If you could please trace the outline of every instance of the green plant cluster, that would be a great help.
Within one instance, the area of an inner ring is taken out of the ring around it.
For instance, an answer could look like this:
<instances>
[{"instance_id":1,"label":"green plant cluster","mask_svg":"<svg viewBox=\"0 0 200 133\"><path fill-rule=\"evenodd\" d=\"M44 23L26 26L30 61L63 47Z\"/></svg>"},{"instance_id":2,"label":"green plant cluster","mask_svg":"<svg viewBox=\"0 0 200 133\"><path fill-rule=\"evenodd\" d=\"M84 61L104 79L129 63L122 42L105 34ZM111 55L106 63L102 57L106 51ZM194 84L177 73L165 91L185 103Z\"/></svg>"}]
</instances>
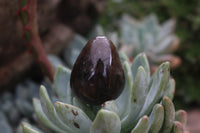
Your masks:
<instances>
[{"instance_id":1,"label":"green plant cluster","mask_svg":"<svg viewBox=\"0 0 200 133\"><path fill-rule=\"evenodd\" d=\"M173 77L176 79L177 83L177 93L176 91L177 98L180 97L182 101L184 96L184 103L181 104L190 103L200 103L200 88L199 90L200 83L198 78L200 71L199 66L200 68L200 48L199 46L200 38L198 38L198 34L200 34L200 1L193 0L189 1L185 0L163 0L157 1L149 0L151 1L127 0L109 0L105 13L100 19L99 22L108 30L114 30L117 26L116 20L120 18L123 13L127 13L139 19L141 19L151 13L155 13L158 17L161 23L170 18L176 19L176 33L181 41L181 45L176 53L182 60L182 64L179 68L172 72ZM180 104L180 101L175 102ZM188 106L183 105L186 107Z\"/></svg>"}]
</instances>

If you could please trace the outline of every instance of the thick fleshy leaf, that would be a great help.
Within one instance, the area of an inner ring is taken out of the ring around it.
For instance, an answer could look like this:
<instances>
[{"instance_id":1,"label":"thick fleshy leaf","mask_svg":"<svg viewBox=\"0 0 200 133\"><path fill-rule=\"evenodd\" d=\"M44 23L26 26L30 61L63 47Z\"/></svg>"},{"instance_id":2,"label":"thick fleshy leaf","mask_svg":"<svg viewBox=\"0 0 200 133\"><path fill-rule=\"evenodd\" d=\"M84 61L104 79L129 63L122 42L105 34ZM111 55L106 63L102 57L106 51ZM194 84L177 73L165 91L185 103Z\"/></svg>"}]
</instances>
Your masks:
<instances>
[{"instance_id":1,"label":"thick fleshy leaf","mask_svg":"<svg viewBox=\"0 0 200 133\"><path fill-rule=\"evenodd\" d=\"M107 110L101 109L98 113L90 129L90 133L120 133L121 128L121 124L120 119L116 113L112 112Z\"/></svg>"},{"instance_id":2,"label":"thick fleshy leaf","mask_svg":"<svg viewBox=\"0 0 200 133\"><path fill-rule=\"evenodd\" d=\"M170 63L166 62L162 64L161 64L157 70L154 74L151 80L149 85L151 85L147 88L150 88L145 102L143 107L141 111L139 116L143 116L145 114L149 114L155 104L159 102L165 93L167 88L167 86L169 79L169 64Z\"/></svg>"},{"instance_id":3,"label":"thick fleshy leaf","mask_svg":"<svg viewBox=\"0 0 200 133\"><path fill-rule=\"evenodd\" d=\"M40 133L40 132L32 128L31 125L30 125L27 123L24 122L22 123L23 133Z\"/></svg>"},{"instance_id":4,"label":"thick fleshy leaf","mask_svg":"<svg viewBox=\"0 0 200 133\"><path fill-rule=\"evenodd\" d=\"M12 129L7 120L5 115L3 115L5 114L0 111L0 131L4 133L13 133Z\"/></svg>"},{"instance_id":5,"label":"thick fleshy leaf","mask_svg":"<svg viewBox=\"0 0 200 133\"><path fill-rule=\"evenodd\" d=\"M175 110L174 106L172 102L168 97L164 96L163 101L162 99L162 104L164 108L164 122L162 128L160 132L165 133L170 133L171 130L173 126L173 123L175 119Z\"/></svg>"},{"instance_id":6,"label":"thick fleshy leaf","mask_svg":"<svg viewBox=\"0 0 200 133\"><path fill-rule=\"evenodd\" d=\"M48 58L55 70L56 69L57 69L59 65L65 66L65 65L59 57L52 54L50 54L49 53Z\"/></svg>"},{"instance_id":7,"label":"thick fleshy leaf","mask_svg":"<svg viewBox=\"0 0 200 133\"><path fill-rule=\"evenodd\" d=\"M76 34L70 44L69 43L65 49L64 54L64 58L67 63L67 64L71 69L74 64L77 58L80 53L80 52L87 42L85 38L84 38L80 35Z\"/></svg>"},{"instance_id":8,"label":"thick fleshy leaf","mask_svg":"<svg viewBox=\"0 0 200 133\"><path fill-rule=\"evenodd\" d=\"M54 84L53 88L57 95L60 101L71 104L72 102L72 95L69 83L70 79L71 70L65 67L61 66L60 65L56 71L54 78Z\"/></svg>"},{"instance_id":9,"label":"thick fleshy leaf","mask_svg":"<svg viewBox=\"0 0 200 133\"><path fill-rule=\"evenodd\" d=\"M149 63L145 54L144 53L140 53L142 54L139 54L135 57L133 62L131 66L132 73L133 77L133 82L135 78L137 73L138 68L141 66L143 67L147 75L147 80L149 84L150 78L150 68Z\"/></svg>"},{"instance_id":10,"label":"thick fleshy leaf","mask_svg":"<svg viewBox=\"0 0 200 133\"><path fill-rule=\"evenodd\" d=\"M89 39L93 38L97 36L101 36L106 34L105 33L102 26L98 24L96 25L95 25L91 32L90 32L88 37Z\"/></svg>"},{"instance_id":11,"label":"thick fleshy leaf","mask_svg":"<svg viewBox=\"0 0 200 133\"><path fill-rule=\"evenodd\" d=\"M84 133L88 133L92 122L86 114L80 109L72 105L59 102L56 102L55 105L56 110L58 114L58 115L62 121L74 130L78 132Z\"/></svg>"},{"instance_id":12,"label":"thick fleshy leaf","mask_svg":"<svg viewBox=\"0 0 200 133\"><path fill-rule=\"evenodd\" d=\"M119 111L118 106L116 104L115 100L113 100L105 102L102 106L102 109L108 110L114 112L118 115L120 114Z\"/></svg>"},{"instance_id":13,"label":"thick fleshy leaf","mask_svg":"<svg viewBox=\"0 0 200 133\"><path fill-rule=\"evenodd\" d=\"M171 78L168 83L167 88L166 94L165 95L171 99L172 101L174 96L175 90L175 80L172 78Z\"/></svg>"},{"instance_id":14,"label":"thick fleshy leaf","mask_svg":"<svg viewBox=\"0 0 200 133\"><path fill-rule=\"evenodd\" d=\"M116 103L119 109L120 117L121 119L125 117L127 115L130 105L130 98L133 81L132 76L131 67L130 69L130 65L126 60L123 64L124 71L125 73L125 77L126 81L124 90L123 91L120 96L116 99Z\"/></svg>"},{"instance_id":15,"label":"thick fleshy leaf","mask_svg":"<svg viewBox=\"0 0 200 133\"><path fill-rule=\"evenodd\" d=\"M83 110L91 120L94 120L96 115L98 111L101 107L102 106L97 105L99 106L91 105L83 103L75 97L73 99L73 105Z\"/></svg>"},{"instance_id":16,"label":"thick fleshy leaf","mask_svg":"<svg viewBox=\"0 0 200 133\"><path fill-rule=\"evenodd\" d=\"M124 63L124 62L129 60L127 56L124 52L119 51L119 56L122 63Z\"/></svg>"},{"instance_id":17,"label":"thick fleshy leaf","mask_svg":"<svg viewBox=\"0 0 200 133\"><path fill-rule=\"evenodd\" d=\"M175 20L171 19L167 21L162 25L162 27L160 29L157 39L159 41L160 41L167 36L172 33L173 33L175 25Z\"/></svg>"},{"instance_id":18,"label":"thick fleshy leaf","mask_svg":"<svg viewBox=\"0 0 200 133\"><path fill-rule=\"evenodd\" d=\"M34 98L33 101L33 103L36 115L37 115L37 118L43 126L51 130L52 131L61 133L65 133L65 131L59 128L50 121L44 113L42 109L41 104L39 99Z\"/></svg>"},{"instance_id":19,"label":"thick fleshy leaf","mask_svg":"<svg viewBox=\"0 0 200 133\"><path fill-rule=\"evenodd\" d=\"M122 131L126 132L130 131L139 119L139 116L138 116L142 108L146 98L147 92L148 83L147 82L146 73L143 67L141 65L138 69L138 71L133 85L131 93L131 97L130 102L131 102L130 109L128 114L122 121Z\"/></svg>"},{"instance_id":20,"label":"thick fleshy leaf","mask_svg":"<svg viewBox=\"0 0 200 133\"><path fill-rule=\"evenodd\" d=\"M148 132L149 120L147 116L143 116L138 122L137 124L131 132L132 133L147 133Z\"/></svg>"},{"instance_id":21,"label":"thick fleshy leaf","mask_svg":"<svg viewBox=\"0 0 200 133\"><path fill-rule=\"evenodd\" d=\"M149 124L148 133L158 133L162 126L164 118L164 109L162 105L158 104L156 104L153 109L153 110L150 115L149 118Z\"/></svg>"},{"instance_id":22,"label":"thick fleshy leaf","mask_svg":"<svg viewBox=\"0 0 200 133\"><path fill-rule=\"evenodd\" d=\"M160 28L159 25L157 18L155 15L156 14L151 14L148 16L143 20L146 31L151 33L156 36L159 29Z\"/></svg>"},{"instance_id":23,"label":"thick fleshy leaf","mask_svg":"<svg viewBox=\"0 0 200 133\"><path fill-rule=\"evenodd\" d=\"M184 130L185 130L187 122L187 112L186 112L183 110L178 110L175 114L175 120L180 122L182 125Z\"/></svg>"},{"instance_id":24,"label":"thick fleshy leaf","mask_svg":"<svg viewBox=\"0 0 200 133\"><path fill-rule=\"evenodd\" d=\"M162 41L157 43L160 44L153 48L155 49L151 49L154 51L152 52L156 54L161 54L166 53L167 50L165 49L169 49L171 47L171 43L172 45L175 38L175 36L174 35L171 35L167 36L161 40Z\"/></svg>"},{"instance_id":25,"label":"thick fleshy leaf","mask_svg":"<svg viewBox=\"0 0 200 133\"><path fill-rule=\"evenodd\" d=\"M171 133L184 133L184 131L183 127L181 123L177 121L176 120L173 124L173 127Z\"/></svg>"},{"instance_id":26,"label":"thick fleshy leaf","mask_svg":"<svg viewBox=\"0 0 200 133\"><path fill-rule=\"evenodd\" d=\"M58 127L67 132L73 133L77 133L76 132L63 123L58 116L54 107L48 95L45 87L43 86L41 86L40 89L40 97L42 108L45 114L51 122L57 126Z\"/></svg>"}]
</instances>

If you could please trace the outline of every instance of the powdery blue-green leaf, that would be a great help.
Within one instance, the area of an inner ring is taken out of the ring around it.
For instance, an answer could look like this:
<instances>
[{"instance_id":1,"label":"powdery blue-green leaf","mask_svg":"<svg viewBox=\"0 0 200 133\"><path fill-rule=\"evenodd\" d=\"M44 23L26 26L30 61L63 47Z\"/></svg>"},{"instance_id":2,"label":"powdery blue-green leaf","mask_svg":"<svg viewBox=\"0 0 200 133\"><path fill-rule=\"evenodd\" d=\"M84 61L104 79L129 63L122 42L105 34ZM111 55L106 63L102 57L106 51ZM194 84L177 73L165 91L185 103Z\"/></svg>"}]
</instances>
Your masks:
<instances>
[{"instance_id":1,"label":"powdery blue-green leaf","mask_svg":"<svg viewBox=\"0 0 200 133\"><path fill-rule=\"evenodd\" d=\"M38 131L34 129L32 128L34 127L30 127L32 126L25 122L22 122L22 125L23 133L42 133Z\"/></svg>"},{"instance_id":2,"label":"powdery blue-green leaf","mask_svg":"<svg viewBox=\"0 0 200 133\"><path fill-rule=\"evenodd\" d=\"M149 120L147 116L143 116L138 122L137 124L131 132L132 133L147 133L148 131Z\"/></svg>"},{"instance_id":3,"label":"powdery blue-green leaf","mask_svg":"<svg viewBox=\"0 0 200 133\"><path fill-rule=\"evenodd\" d=\"M157 39L157 41L162 41L162 39L169 35L173 33L175 25L175 20L171 19L167 21L162 25L162 27L160 29Z\"/></svg>"},{"instance_id":4,"label":"powdery blue-green leaf","mask_svg":"<svg viewBox=\"0 0 200 133\"><path fill-rule=\"evenodd\" d=\"M102 109L108 110L114 112L118 115L120 114L119 111L118 106L116 104L115 100L111 100L109 101L108 101L103 104L102 105Z\"/></svg>"},{"instance_id":5,"label":"powdery blue-green leaf","mask_svg":"<svg viewBox=\"0 0 200 133\"><path fill-rule=\"evenodd\" d=\"M67 68L62 66L58 66L58 70L57 68L54 78L54 86L53 88L57 95L60 101L71 104L72 102L72 93L69 85L70 83L70 78L71 70Z\"/></svg>"},{"instance_id":6,"label":"powdery blue-green leaf","mask_svg":"<svg viewBox=\"0 0 200 133\"><path fill-rule=\"evenodd\" d=\"M80 109L72 105L59 102L56 102L55 105L56 110L58 114L58 115L63 122L69 126L69 127L78 132L84 133L88 133L92 122L86 114Z\"/></svg>"},{"instance_id":7,"label":"powdery blue-green leaf","mask_svg":"<svg viewBox=\"0 0 200 133\"><path fill-rule=\"evenodd\" d=\"M59 128L50 121L44 113L42 109L41 104L39 99L34 98L33 101L33 103L36 115L37 115L37 118L43 126L49 129L54 132L65 133L65 131Z\"/></svg>"},{"instance_id":8,"label":"powdery blue-green leaf","mask_svg":"<svg viewBox=\"0 0 200 133\"><path fill-rule=\"evenodd\" d=\"M162 41L157 43L160 44L153 48L155 49L152 49L152 52L156 54L160 54L167 53L167 50L165 49L170 49L171 45L172 45L174 40L176 39L174 35L171 35L167 36L161 40Z\"/></svg>"},{"instance_id":9,"label":"powdery blue-green leaf","mask_svg":"<svg viewBox=\"0 0 200 133\"><path fill-rule=\"evenodd\" d=\"M148 133L158 133L162 126L164 118L164 109L162 105L158 104L156 104L153 109L149 117L149 124Z\"/></svg>"},{"instance_id":10,"label":"powdery blue-green leaf","mask_svg":"<svg viewBox=\"0 0 200 133\"><path fill-rule=\"evenodd\" d=\"M175 90L175 80L172 78L171 78L168 83L167 88L166 94L165 95L171 99L172 101L174 96Z\"/></svg>"},{"instance_id":11,"label":"powdery blue-green leaf","mask_svg":"<svg viewBox=\"0 0 200 133\"><path fill-rule=\"evenodd\" d=\"M89 34L88 38L91 39L97 36L101 36L104 35L105 37L105 33L102 26L98 24L95 26L94 27L90 33Z\"/></svg>"},{"instance_id":12,"label":"powdery blue-green leaf","mask_svg":"<svg viewBox=\"0 0 200 133\"><path fill-rule=\"evenodd\" d=\"M98 106L91 105L83 103L75 97L73 99L73 105L83 110L91 120L94 120L95 117L97 112L101 107L100 105Z\"/></svg>"},{"instance_id":13,"label":"powdery blue-green leaf","mask_svg":"<svg viewBox=\"0 0 200 133\"><path fill-rule=\"evenodd\" d=\"M102 109L97 113L97 115L95 119L92 124L92 125L90 129L90 133L120 133L121 128L121 124L120 119L116 113L106 110Z\"/></svg>"},{"instance_id":14,"label":"powdery blue-green leaf","mask_svg":"<svg viewBox=\"0 0 200 133\"><path fill-rule=\"evenodd\" d=\"M133 77L133 82L135 78L137 73L138 68L141 66L143 67L147 75L147 80L149 84L150 78L150 68L149 63L145 54L144 53L140 53L142 54L139 54L135 57L133 62L131 66L132 73Z\"/></svg>"},{"instance_id":15,"label":"powdery blue-green leaf","mask_svg":"<svg viewBox=\"0 0 200 133\"><path fill-rule=\"evenodd\" d=\"M157 70L154 74L149 85L149 89L150 88L145 102L143 107L141 111L139 116L141 116L145 114L149 114L154 105L159 102L165 93L167 88L167 86L169 79L169 74L170 76L169 69L169 64L170 63L166 62L162 64L161 64Z\"/></svg>"},{"instance_id":16,"label":"powdery blue-green leaf","mask_svg":"<svg viewBox=\"0 0 200 133\"><path fill-rule=\"evenodd\" d=\"M51 102L51 101L48 95L45 87L43 86L41 86L40 89L40 98L43 111L50 121L58 127L67 132L72 133L76 133L76 132L63 123L59 118L53 105Z\"/></svg>"},{"instance_id":17,"label":"powdery blue-green leaf","mask_svg":"<svg viewBox=\"0 0 200 133\"><path fill-rule=\"evenodd\" d=\"M164 121L161 131L163 133L170 133L171 129L172 129L174 120L175 120L175 110L174 106L172 102L169 98L165 96L162 101L162 104L164 108Z\"/></svg>"},{"instance_id":18,"label":"powdery blue-green leaf","mask_svg":"<svg viewBox=\"0 0 200 133\"><path fill-rule=\"evenodd\" d=\"M124 52L119 51L119 56L122 63L124 63L124 62L129 60L127 56Z\"/></svg>"},{"instance_id":19,"label":"powdery blue-green leaf","mask_svg":"<svg viewBox=\"0 0 200 133\"><path fill-rule=\"evenodd\" d=\"M184 131L183 127L181 123L177 121L176 121L174 122L173 123L173 127L171 133L184 133Z\"/></svg>"},{"instance_id":20,"label":"powdery blue-green leaf","mask_svg":"<svg viewBox=\"0 0 200 133\"><path fill-rule=\"evenodd\" d=\"M146 98L147 92L148 83L147 82L146 73L143 67L141 65L138 69L138 71L133 85L131 93L131 97L130 102L131 102L130 107L128 114L122 121L122 131L128 132L129 131L130 131L139 119L138 116L142 108Z\"/></svg>"},{"instance_id":21,"label":"powdery blue-green leaf","mask_svg":"<svg viewBox=\"0 0 200 133\"><path fill-rule=\"evenodd\" d=\"M130 65L126 60L123 64L124 71L125 73L125 77L126 81L124 90L123 91L120 96L116 99L116 103L119 109L120 117L121 119L125 117L127 115L130 105L130 98L133 81L132 76Z\"/></svg>"},{"instance_id":22,"label":"powdery blue-green leaf","mask_svg":"<svg viewBox=\"0 0 200 133\"><path fill-rule=\"evenodd\" d=\"M77 58L80 53L80 52L87 42L85 38L84 38L80 35L76 34L70 44L69 43L65 49L64 54L64 58L70 68L72 68L72 67L74 64Z\"/></svg>"},{"instance_id":23,"label":"powdery blue-green leaf","mask_svg":"<svg viewBox=\"0 0 200 133\"><path fill-rule=\"evenodd\" d=\"M7 120L6 117L3 112L0 111L0 131L4 133L13 133L12 129Z\"/></svg>"},{"instance_id":24,"label":"powdery blue-green leaf","mask_svg":"<svg viewBox=\"0 0 200 133\"><path fill-rule=\"evenodd\" d=\"M182 125L184 130L185 130L187 122L187 112L186 112L183 110L178 110L177 112L176 110L175 116L175 120L180 122Z\"/></svg>"}]
</instances>

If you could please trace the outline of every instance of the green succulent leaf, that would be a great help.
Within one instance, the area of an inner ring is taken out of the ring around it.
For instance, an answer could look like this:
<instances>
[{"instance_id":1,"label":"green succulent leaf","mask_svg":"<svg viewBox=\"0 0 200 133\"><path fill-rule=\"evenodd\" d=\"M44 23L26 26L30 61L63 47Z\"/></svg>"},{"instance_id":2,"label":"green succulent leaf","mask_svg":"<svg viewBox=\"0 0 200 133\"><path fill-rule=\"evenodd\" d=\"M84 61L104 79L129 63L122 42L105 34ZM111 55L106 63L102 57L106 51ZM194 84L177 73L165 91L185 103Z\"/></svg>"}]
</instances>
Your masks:
<instances>
[{"instance_id":1,"label":"green succulent leaf","mask_svg":"<svg viewBox=\"0 0 200 133\"><path fill-rule=\"evenodd\" d=\"M125 73L125 78L126 80L125 87L121 95L116 99L116 103L119 109L120 115L121 120L123 118L127 115L130 105L130 98L133 81L132 76L130 65L126 60L123 64L124 69Z\"/></svg>"},{"instance_id":2,"label":"green succulent leaf","mask_svg":"<svg viewBox=\"0 0 200 133\"><path fill-rule=\"evenodd\" d=\"M163 54L167 53L166 49L169 49L173 43L173 42L175 38L175 36L173 35L168 35L170 36L166 36L166 37L162 39L162 41L158 43L159 45L154 48L153 51L155 54Z\"/></svg>"},{"instance_id":3,"label":"green succulent leaf","mask_svg":"<svg viewBox=\"0 0 200 133\"><path fill-rule=\"evenodd\" d=\"M162 25L162 27L160 29L157 39L158 41L162 41L162 39L171 34L174 32L175 22L175 20L171 19L167 21Z\"/></svg>"},{"instance_id":4,"label":"green succulent leaf","mask_svg":"<svg viewBox=\"0 0 200 133\"><path fill-rule=\"evenodd\" d=\"M171 78L168 83L167 88L166 94L165 95L171 99L172 101L174 96L175 90L175 80Z\"/></svg>"},{"instance_id":5,"label":"green succulent leaf","mask_svg":"<svg viewBox=\"0 0 200 133\"><path fill-rule=\"evenodd\" d=\"M168 97L164 96L162 102L162 104L164 108L164 121L161 131L163 133L170 133L171 129L172 129L174 120L175 120L175 110L174 106L172 102Z\"/></svg>"},{"instance_id":6,"label":"green succulent leaf","mask_svg":"<svg viewBox=\"0 0 200 133\"><path fill-rule=\"evenodd\" d=\"M86 114L80 109L72 105L63 103L61 102L56 102L55 104L55 108L58 114L58 115L63 122L69 126L69 127L78 132L84 133L88 133L92 122Z\"/></svg>"},{"instance_id":7,"label":"green succulent leaf","mask_svg":"<svg viewBox=\"0 0 200 133\"><path fill-rule=\"evenodd\" d=\"M149 124L148 133L158 133L162 126L164 119L164 109L162 105L160 104L156 104L153 109L153 110L150 115L149 118Z\"/></svg>"},{"instance_id":8,"label":"green succulent leaf","mask_svg":"<svg viewBox=\"0 0 200 133\"><path fill-rule=\"evenodd\" d=\"M37 115L37 118L44 127L45 128L47 128L54 132L65 133L65 131L58 127L50 121L44 113L42 109L42 107L39 99L34 98L33 101L33 103L36 115Z\"/></svg>"},{"instance_id":9,"label":"green succulent leaf","mask_svg":"<svg viewBox=\"0 0 200 133\"><path fill-rule=\"evenodd\" d=\"M73 39L70 44L68 44L65 50L64 56L67 63L70 68L72 68L72 67L76 60L80 52L87 42L85 38L78 34L75 34L74 38Z\"/></svg>"},{"instance_id":10,"label":"green succulent leaf","mask_svg":"<svg viewBox=\"0 0 200 133\"><path fill-rule=\"evenodd\" d=\"M108 110L114 112L118 115L120 114L119 111L118 107L115 101L114 100L110 100L110 101L105 102L103 105L102 109Z\"/></svg>"},{"instance_id":11,"label":"green succulent leaf","mask_svg":"<svg viewBox=\"0 0 200 133\"><path fill-rule=\"evenodd\" d=\"M185 130L187 122L187 113L183 110L178 110L177 112L176 110L175 116L175 120L180 122L182 125L184 130Z\"/></svg>"},{"instance_id":12,"label":"green succulent leaf","mask_svg":"<svg viewBox=\"0 0 200 133\"><path fill-rule=\"evenodd\" d=\"M181 123L177 121L176 120L173 124L173 127L171 133L184 133L184 131L183 127Z\"/></svg>"},{"instance_id":13,"label":"green succulent leaf","mask_svg":"<svg viewBox=\"0 0 200 133\"><path fill-rule=\"evenodd\" d=\"M143 67L147 75L147 80L149 84L150 78L150 68L149 63L145 54L144 53L140 53L142 54L139 54L135 57L133 62L131 66L132 73L133 77L133 82L135 78L137 73L138 68L141 66Z\"/></svg>"},{"instance_id":14,"label":"green succulent leaf","mask_svg":"<svg viewBox=\"0 0 200 133\"><path fill-rule=\"evenodd\" d=\"M143 116L139 121L135 127L131 132L132 133L147 133L148 132L149 120L147 116Z\"/></svg>"},{"instance_id":15,"label":"green succulent leaf","mask_svg":"<svg viewBox=\"0 0 200 133\"><path fill-rule=\"evenodd\" d=\"M96 114L101 107L100 106L96 106L83 103L75 97L73 97L73 105L77 107L78 107L84 111L91 120L95 120L94 119L96 115Z\"/></svg>"},{"instance_id":16,"label":"green succulent leaf","mask_svg":"<svg viewBox=\"0 0 200 133\"><path fill-rule=\"evenodd\" d=\"M77 133L76 132L63 123L58 116L54 107L53 104L52 104L47 92L45 87L43 86L41 86L40 89L40 97L42 108L44 112L50 121L58 127L67 132L73 133Z\"/></svg>"},{"instance_id":17,"label":"green succulent leaf","mask_svg":"<svg viewBox=\"0 0 200 133\"><path fill-rule=\"evenodd\" d=\"M141 116L145 114L149 114L154 105L159 102L165 93L167 88L167 86L169 79L169 64L170 63L166 62L162 64L161 64L157 70L154 74L150 82L149 87L149 91L145 102L142 110L141 111L139 116Z\"/></svg>"},{"instance_id":18,"label":"green succulent leaf","mask_svg":"<svg viewBox=\"0 0 200 133\"><path fill-rule=\"evenodd\" d=\"M42 133L34 129L33 128L32 126L25 122L22 122L22 125L23 133Z\"/></svg>"},{"instance_id":19,"label":"green succulent leaf","mask_svg":"<svg viewBox=\"0 0 200 133\"><path fill-rule=\"evenodd\" d=\"M69 84L70 80L70 78L71 70L67 68L62 66L58 66L58 70L57 68L54 78L54 86L53 88L57 95L60 101L67 103L72 104L72 94L71 89Z\"/></svg>"},{"instance_id":20,"label":"green succulent leaf","mask_svg":"<svg viewBox=\"0 0 200 133\"><path fill-rule=\"evenodd\" d=\"M143 67L141 65L138 69L138 71L132 88L130 100L131 104L130 105L130 109L128 114L122 121L122 131L128 132L129 131L130 131L139 119L138 116L142 108L146 98L147 94L147 89L148 85L146 75L146 73Z\"/></svg>"},{"instance_id":21,"label":"green succulent leaf","mask_svg":"<svg viewBox=\"0 0 200 133\"><path fill-rule=\"evenodd\" d=\"M97 113L97 115L90 129L90 133L120 133L121 128L121 124L120 119L116 113L106 110L102 109Z\"/></svg>"}]
</instances>

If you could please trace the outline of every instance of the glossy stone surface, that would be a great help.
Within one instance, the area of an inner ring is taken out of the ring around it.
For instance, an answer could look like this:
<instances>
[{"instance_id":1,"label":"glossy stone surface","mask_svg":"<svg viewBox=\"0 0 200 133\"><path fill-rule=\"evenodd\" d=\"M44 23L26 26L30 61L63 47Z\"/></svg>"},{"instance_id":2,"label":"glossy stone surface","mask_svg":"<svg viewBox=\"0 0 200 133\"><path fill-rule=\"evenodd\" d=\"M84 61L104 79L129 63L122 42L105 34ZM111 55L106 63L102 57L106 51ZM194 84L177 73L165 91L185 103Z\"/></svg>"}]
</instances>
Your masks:
<instances>
[{"instance_id":1,"label":"glossy stone surface","mask_svg":"<svg viewBox=\"0 0 200 133\"><path fill-rule=\"evenodd\" d=\"M125 78L123 69L120 60L117 50L111 41L109 40L104 36L97 36L88 42L84 48L82 50L76 61L72 70L70 82L70 85L74 93L78 98L80 100L84 102L89 104L98 105L103 103L108 100L115 99L119 96L123 89L125 84Z\"/></svg>"}]
</instances>

